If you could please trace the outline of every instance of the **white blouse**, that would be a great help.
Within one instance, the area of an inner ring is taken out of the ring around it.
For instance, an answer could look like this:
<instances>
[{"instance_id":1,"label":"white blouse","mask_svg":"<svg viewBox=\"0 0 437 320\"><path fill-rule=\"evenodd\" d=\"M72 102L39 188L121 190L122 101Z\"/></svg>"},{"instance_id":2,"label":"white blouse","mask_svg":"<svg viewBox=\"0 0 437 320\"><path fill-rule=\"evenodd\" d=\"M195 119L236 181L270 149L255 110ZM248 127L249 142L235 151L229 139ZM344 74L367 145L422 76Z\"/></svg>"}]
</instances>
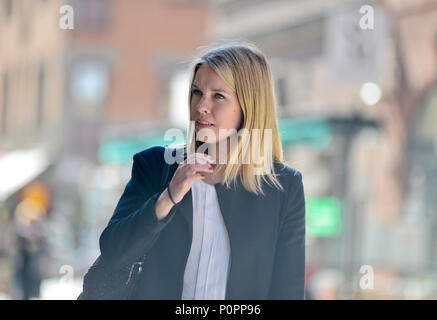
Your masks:
<instances>
[{"instance_id":1,"label":"white blouse","mask_svg":"<svg viewBox=\"0 0 437 320\"><path fill-rule=\"evenodd\" d=\"M215 188L214 186L206 183L200 179L196 179L193 183L192 187L193 213L193 236L191 248L185 269L184 276L182 300L224 300L226 293L226 286L229 272L230 248L229 240L225 224L221 213Z\"/></svg>"}]
</instances>

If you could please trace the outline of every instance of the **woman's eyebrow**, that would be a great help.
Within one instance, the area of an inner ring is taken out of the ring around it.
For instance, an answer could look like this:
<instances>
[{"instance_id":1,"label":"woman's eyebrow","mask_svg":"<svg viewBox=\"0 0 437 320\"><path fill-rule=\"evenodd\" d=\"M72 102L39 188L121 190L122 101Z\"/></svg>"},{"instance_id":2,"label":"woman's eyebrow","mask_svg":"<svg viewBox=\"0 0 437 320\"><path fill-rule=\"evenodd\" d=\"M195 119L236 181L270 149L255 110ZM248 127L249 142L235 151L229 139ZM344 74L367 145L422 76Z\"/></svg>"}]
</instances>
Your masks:
<instances>
[{"instance_id":1,"label":"woman's eyebrow","mask_svg":"<svg viewBox=\"0 0 437 320\"><path fill-rule=\"evenodd\" d=\"M218 88L219 89L211 89L211 91L218 92L228 93L226 90ZM193 83L192 86L198 89L200 89L197 85Z\"/></svg>"}]
</instances>

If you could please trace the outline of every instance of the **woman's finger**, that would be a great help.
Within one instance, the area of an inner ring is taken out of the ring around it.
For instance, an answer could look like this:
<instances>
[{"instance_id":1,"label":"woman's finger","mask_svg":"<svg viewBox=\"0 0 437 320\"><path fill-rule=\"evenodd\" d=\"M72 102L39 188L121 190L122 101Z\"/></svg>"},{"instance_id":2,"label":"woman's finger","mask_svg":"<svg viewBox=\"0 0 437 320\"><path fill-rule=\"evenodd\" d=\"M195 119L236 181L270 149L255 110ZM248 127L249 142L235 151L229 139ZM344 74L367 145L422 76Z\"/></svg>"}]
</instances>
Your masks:
<instances>
[{"instance_id":1,"label":"woman's finger","mask_svg":"<svg viewBox=\"0 0 437 320\"><path fill-rule=\"evenodd\" d=\"M215 160L212 157L206 154L202 153L194 153L189 156L186 158L188 164L198 163L202 164L211 163Z\"/></svg>"},{"instance_id":2,"label":"woman's finger","mask_svg":"<svg viewBox=\"0 0 437 320\"><path fill-rule=\"evenodd\" d=\"M212 167L211 165L207 164L202 165L200 164L193 164L191 165L187 165L191 168L188 170L192 173L201 172L213 172Z\"/></svg>"},{"instance_id":3,"label":"woman's finger","mask_svg":"<svg viewBox=\"0 0 437 320\"><path fill-rule=\"evenodd\" d=\"M205 175L203 174L189 174L187 177L187 178L192 179L201 179L205 178Z\"/></svg>"}]
</instances>

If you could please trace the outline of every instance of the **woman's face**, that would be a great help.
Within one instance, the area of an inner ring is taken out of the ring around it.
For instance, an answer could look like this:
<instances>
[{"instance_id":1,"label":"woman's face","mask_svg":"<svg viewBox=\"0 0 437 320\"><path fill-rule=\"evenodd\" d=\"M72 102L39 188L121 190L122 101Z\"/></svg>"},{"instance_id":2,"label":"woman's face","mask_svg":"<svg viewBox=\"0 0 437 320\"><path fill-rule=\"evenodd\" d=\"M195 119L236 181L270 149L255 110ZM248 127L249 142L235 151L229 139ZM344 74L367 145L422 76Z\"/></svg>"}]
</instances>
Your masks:
<instances>
[{"instance_id":1,"label":"woman's face","mask_svg":"<svg viewBox=\"0 0 437 320\"><path fill-rule=\"evenodd\" d=\"M192 86L191 113L195 122L197 140L209 143L216 143L223 140L232 134L233 132L219 129L234 129L238 131L243 115L237 96L233 91L217 74L212 68L206 65L201 65L197 71ZM210 125L202 125L197 121L205 122L209 122Z\"/></svg>"}]
</instances>

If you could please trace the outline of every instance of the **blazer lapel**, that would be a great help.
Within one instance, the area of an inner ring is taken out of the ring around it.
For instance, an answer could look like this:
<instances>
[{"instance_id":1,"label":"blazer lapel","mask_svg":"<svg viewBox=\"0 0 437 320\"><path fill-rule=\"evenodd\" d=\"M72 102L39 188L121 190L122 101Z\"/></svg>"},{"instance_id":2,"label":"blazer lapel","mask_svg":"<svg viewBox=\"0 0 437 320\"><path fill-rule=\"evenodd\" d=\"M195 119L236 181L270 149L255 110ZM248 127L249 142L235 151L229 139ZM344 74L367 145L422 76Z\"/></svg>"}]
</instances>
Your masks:
<instances>
[{"instance_id":1,"label":"blazer lapel","mask_svg":"<svg viewBox=\"0 0 437 320\"><path fill-rule=\"evenodd\" d=\"M230 212L230 208L232 208L232 203L235 192L235 191L230 190L226 189L224 185L223 185L219 183L214 185L216 186L215 187L220 208L226 227L230 238L231 238L231 234L229 234L233 231L231 229L232 225L231 221L233 213Z\"/></svg>"},{"instance_id":2,"label":"blazer lapel","mask_svg":"<svg viewBox=\"0 0 437 320\"><path fill-rule=\"evenodd\" d=\"M182 199L178 209L184 218L187 223L188 227L188 232L190 239L192 239L193 229L193 210L192 197L192 193L191 188L186 194L183 199Z\"/></svg>"}]
</instances>

